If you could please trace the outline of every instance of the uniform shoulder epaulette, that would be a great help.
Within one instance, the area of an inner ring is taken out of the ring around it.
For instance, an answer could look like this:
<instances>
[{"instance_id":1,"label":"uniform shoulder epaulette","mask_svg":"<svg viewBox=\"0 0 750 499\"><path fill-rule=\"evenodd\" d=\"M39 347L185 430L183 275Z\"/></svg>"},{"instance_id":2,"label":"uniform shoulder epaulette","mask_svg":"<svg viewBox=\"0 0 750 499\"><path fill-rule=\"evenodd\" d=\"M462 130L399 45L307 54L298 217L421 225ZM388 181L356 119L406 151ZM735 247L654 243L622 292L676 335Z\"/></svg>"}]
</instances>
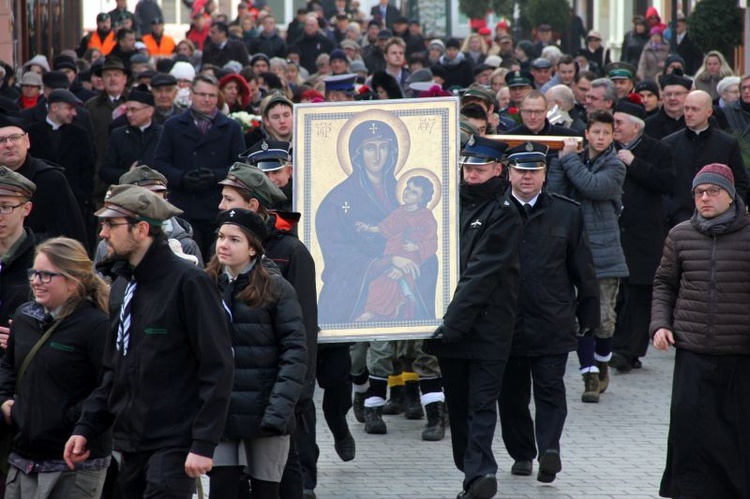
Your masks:
<instances>
[{"instance_id":1,"label":"uniform shoulder epaulette","mask_svg":"<svg viewBox=\"0 0 750 499\"><path fill-rule=\"evenodd\" d=\"M572 199L560 194L556 193L549 193L552 197L566 201L571 203L577 206L580 206L580 203Z\"/></svg>"}]
</instances>

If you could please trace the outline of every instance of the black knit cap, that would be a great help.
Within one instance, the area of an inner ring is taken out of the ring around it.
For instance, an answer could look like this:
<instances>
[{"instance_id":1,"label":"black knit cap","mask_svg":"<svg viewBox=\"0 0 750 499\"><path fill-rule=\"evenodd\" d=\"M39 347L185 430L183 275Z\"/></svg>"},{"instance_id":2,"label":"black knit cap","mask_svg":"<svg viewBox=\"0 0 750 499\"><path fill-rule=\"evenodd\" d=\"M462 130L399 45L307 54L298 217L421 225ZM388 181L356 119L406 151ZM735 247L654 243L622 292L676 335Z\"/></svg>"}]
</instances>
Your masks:
<instances>
[{"instance_id":1,"label":"black knit cap","mask_svg":"<svg viewBox=\"0 0 750 499\"><path fill-rule=\"evenodd\" d=\"M264 220L256 213L246 209L235 208L220 212L216 220L219 227L225 224L231 224L236 225L255 235L260 241L264 241L268 234L268 229Z\"/></svg>"}]
</instances>

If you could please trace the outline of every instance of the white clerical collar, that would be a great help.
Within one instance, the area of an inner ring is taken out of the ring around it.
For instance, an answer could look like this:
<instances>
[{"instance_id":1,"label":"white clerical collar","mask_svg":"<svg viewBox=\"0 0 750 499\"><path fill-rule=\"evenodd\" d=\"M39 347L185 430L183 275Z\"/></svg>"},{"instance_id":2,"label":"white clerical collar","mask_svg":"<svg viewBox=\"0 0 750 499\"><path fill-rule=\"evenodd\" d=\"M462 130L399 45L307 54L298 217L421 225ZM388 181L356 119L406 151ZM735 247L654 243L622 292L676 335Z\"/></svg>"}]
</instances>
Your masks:
<instances>
[{"instance_id":1,"label":"white clerical collar","mask_svg":"<svg viewBox=\"0 0 750 499\"><path fill-rule=\"evenodd\" d=\"M62 125L63 124L57 124L50 120L49 116L46 117L46 122L51 126L53 131L57 131Z\"/></svg>"}]
</instances>

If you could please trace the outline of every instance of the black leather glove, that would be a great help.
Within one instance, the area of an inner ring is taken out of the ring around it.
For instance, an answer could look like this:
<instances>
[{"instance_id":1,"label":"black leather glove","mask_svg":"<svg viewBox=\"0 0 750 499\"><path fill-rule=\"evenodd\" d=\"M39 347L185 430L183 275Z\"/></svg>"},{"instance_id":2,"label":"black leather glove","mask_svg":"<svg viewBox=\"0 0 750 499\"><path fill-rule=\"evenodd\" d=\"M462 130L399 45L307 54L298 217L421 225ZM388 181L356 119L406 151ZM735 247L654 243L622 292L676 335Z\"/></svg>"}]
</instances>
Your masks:
<instances>
[{"instance_id":1,"label":"black leather glove","mask_svg":"<svg viewBox=\"0 0 750 499\"><path fill-rule=\"evenodd\" d=\"M201 190L202 180L201 176L201 172L198 168L184 173L181 179L181 185L183 189L189 192L193 192Z\"/></svg>"},{"instance_id":2,"label":"black leather glove","mask_svg":"<svg viewBox=\"0 0 750 499\"><path fill-rule=\"evenodd\" d=\"M200 188L202 190L206 190L212 187L214 187L217 183L215 172L207 168L199 168Z\"/></svg>"},{"instance_id":3,"label":"black leather glove","mask_svg":"<svg viewBox=\"0 0 750 499\"><path fill-rule=\"evenodd\" d=\"M457 343L462 340L463 335L461 332L455 329L451 328L444 324L441 324L435 331L431 337L433 339L440 339L443 343L448 344L453 344Z\"/></svg>"}]
</instances>

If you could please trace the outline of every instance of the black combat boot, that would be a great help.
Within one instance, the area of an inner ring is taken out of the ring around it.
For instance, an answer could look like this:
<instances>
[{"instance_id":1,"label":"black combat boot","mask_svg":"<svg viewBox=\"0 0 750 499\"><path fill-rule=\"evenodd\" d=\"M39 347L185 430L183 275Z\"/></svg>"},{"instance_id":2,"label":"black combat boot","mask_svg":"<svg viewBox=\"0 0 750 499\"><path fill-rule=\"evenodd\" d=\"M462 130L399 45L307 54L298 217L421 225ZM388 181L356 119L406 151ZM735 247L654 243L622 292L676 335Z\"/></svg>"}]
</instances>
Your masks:
<instances>
[{"instance_id":1,"label":"black combat boot","mask_svg":"<svg viewBox=\"0 0 750 499\"><path fill-rule=\"evenodd\" d=\"M439 441L443 439L445 435L444 402L433 402L425 406L425 410L427 417L427 424L422 433L422 439L426 441Z\"/></svg>"},{"instance_id":2,"label":"black combat boot","mask_svg":"<svg viewBox=\"0 0 750 499\"><path fill-rule=\"evenodd\" d=\"M405 383L405 415L406 419L415 420L424 418L424 411L421 404L420 396L419 381L409 381Z\"/></svg>"}]
</instances>

